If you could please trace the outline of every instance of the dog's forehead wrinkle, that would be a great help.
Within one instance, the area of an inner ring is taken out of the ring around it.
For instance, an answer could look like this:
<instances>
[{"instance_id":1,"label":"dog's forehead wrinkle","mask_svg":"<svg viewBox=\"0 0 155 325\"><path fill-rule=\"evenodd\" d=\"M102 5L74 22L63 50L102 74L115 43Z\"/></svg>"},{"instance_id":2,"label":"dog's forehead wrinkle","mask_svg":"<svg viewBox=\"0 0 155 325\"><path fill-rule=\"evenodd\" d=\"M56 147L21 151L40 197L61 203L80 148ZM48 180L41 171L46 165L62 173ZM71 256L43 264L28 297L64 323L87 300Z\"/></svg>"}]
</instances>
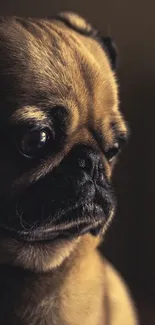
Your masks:
<instances>
[{"instance_id":1,"label":"dog's forehead wrinkle","mask_svg":"<svg viewBox=\"0 0 155 325\"><path fill-rule=\"evenodd\" d=\"M29 120L44 121L47 117L47 116L44 111L40 110L38 107L34 106L25 106L27 107L23 107L15 111L12 116L11 120L20 122Z\"/></svg>"}]
</instances>

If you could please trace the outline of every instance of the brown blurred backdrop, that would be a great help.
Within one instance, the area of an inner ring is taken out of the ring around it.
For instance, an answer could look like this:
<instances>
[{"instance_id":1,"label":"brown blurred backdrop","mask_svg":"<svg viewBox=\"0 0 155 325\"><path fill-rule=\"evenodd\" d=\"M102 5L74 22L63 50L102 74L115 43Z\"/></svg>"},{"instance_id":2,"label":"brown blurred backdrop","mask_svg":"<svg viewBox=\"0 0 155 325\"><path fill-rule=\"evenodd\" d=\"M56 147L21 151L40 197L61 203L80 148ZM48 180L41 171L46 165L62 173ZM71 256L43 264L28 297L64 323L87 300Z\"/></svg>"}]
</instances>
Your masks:
<instances>
[{"instance_id":1,"label":"brown blurred backdrop","mask_svg":"<svg viewBox=\"0 0 155 325\"><path fill-rule=\"evenodd\" d=\"M143 1L137 0L113 0L109 1L97 0L93 1L85 0L58 0L54 1L48 0L1 0L1 6L0 15L42 16L50 16L61 10L73 10L85 16L99 29L106 35L109 33L113 36L119 49L120 55L120 63L118 71L118 75L120 84L120 90L121 106L130 127L131 135L129 146L122 155L121 161L116 169L114 178L116 191L118 199L118 207L117 216L106 238L103 250L108 257L117 267L121 272L132 289L138 304L144 303L144 305L148 304L148 308L152 308L155 300L155 259L154 255L155 239L155 215L154 211L155 193L155 173L154 169L155 159L155 129L154 125L155 111L155 22L154 16L155 6L154 0ZM144 321L144 325L155 324L155 317L152 322Z\"/></svg>"}]
</instances>

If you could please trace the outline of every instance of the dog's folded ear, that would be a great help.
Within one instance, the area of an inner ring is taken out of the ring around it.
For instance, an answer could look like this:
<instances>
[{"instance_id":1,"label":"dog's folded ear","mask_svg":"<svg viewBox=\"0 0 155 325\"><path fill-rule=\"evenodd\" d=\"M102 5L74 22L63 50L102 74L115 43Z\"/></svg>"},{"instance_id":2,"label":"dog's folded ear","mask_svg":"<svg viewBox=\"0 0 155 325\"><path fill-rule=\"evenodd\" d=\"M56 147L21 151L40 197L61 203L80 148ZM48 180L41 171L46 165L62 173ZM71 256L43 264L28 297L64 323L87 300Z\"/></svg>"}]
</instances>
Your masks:
<instances>
[{"instance_id":1,"label":"dog's folded ear","mask_svg":"<svg viewBox=\"0 0 155 325\"><path fill-rule=\"evenodd\" d=\"M60 12L56 17L57 19L62 21L69 27L73 29L79 33L84 35L87 36L94 36L96 35L96 31L93 27L86 19L79 15L73 12Z\"/></svg>"},{"instance_id":2,"label":"dog's folded ear","mask_svg":"<svg viewBox=\"0 0 155 325\"><path fill-rule=\"evenodd\" d=\"M65 11L67 12L60 12L55 18L61 21L70 28L81 34L94 38L101 44L103 48L106 52L109 58L110 63L113 70L115 70L117 65L117 54L118 54L116 46L112 38L110 37L104 37L100 35L102 34L92 26L86 19L79 15L73 12Z\"/></svg>"},{"instance_id":3,"label":"dog's folded ear","mask_svg":"<svg viewBox=\"0 0 155 325\"><path fill-rule=\"evenodd\" d=\"M100 35L100 38L102 42L104 48L109 58L111 64L112 70L115 70L117 68L118 58L118 51L116 45L114 41L111 37L107 36L108 37L101 37Z\"/></svg>"}]
</instances>

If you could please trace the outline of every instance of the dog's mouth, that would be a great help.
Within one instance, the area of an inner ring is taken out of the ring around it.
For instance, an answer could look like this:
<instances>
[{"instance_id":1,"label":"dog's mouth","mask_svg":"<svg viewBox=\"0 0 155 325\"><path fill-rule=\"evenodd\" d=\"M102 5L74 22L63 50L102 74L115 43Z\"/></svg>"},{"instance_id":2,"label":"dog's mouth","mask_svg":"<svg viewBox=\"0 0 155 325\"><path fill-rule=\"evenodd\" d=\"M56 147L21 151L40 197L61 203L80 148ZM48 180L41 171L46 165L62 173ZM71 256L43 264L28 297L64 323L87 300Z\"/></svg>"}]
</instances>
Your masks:
<instances>
[{"instance_id":1,"label":"dog's mouth","mask_svg":"<svg viewBox=\"0 0 155 325\"><path fill-rule=\"evenodd\" d=\"M21 241L32 243L43 242L41 243L48 242L52 242L56 240L65 239L70 239L81 236L87 233L90 233L95 236L100 234L103 224L102 222L97 222L93 224L90 224L86 222L82 222L80 223L74 223L66 225L62 225L62 227L58 227L57 230L52 227L50 229L50 227L46 229L41 228L36 230L27 232L25 231L20 232L16 232L14 229L4 228L3 229L3 235L5 230L6 236L10 236Z\"/></svg>"},{"instance_id":2,"label":"dog's mouth","mask_svg":"<svg viewBox=\"0 0 155 325\"><path fill-rule=\"evenodd\" d=\"M24 212L22 220L19 213L15 215L15 217L6 216L3 223L0 223L0 235L6 237L12 237L25 242L51 242L58 239L70 239L78 237L87 233L90 233L95 236L102 234L103 229L109 222L113 210L114 212L115 202L114 197L110 187L108 188L90 186L83 189L82 195L76 195L76 202L74 197L69 196L62 200L51 203L50 198L44 202L44 211L43 220L41 213L42 203L37 200L35 202L30 198L28 206L24 205L24 197L21 206ZM13 207L17 205L13 202ZM10 212L14 210L11 209Z\"/></svg>"},{"instance_id":3,"label":"dog's mouth","mask_svg":"<svg viewBox=\"0 0 155 325\"><path fill-rule=\"evenodd\" d=\"M68 210L61 214L61 218L60 219L58 224L58 222L54 224L50 222L46 225L37 227L33 229L27 230L25 229L21 230L17 230L13 227L11 227L0 225L0 234L6 237L12 237L20 241L32 243L39 242L51 242L60 239L70 239L78 237L83 235L87 233L90 233L95 236L101 234L104 226L108 221L107 210L106 214L101 204L95 201L96 202L87 202L78 206L74 206L69 208ZM109 216L113 207L111 204L108 208L108 214ZM63 221L65 216L66 221ZM85 217L80 217L83 215ZM67 220L66 218L67 214Z\"/></svg>"}]
</instances>

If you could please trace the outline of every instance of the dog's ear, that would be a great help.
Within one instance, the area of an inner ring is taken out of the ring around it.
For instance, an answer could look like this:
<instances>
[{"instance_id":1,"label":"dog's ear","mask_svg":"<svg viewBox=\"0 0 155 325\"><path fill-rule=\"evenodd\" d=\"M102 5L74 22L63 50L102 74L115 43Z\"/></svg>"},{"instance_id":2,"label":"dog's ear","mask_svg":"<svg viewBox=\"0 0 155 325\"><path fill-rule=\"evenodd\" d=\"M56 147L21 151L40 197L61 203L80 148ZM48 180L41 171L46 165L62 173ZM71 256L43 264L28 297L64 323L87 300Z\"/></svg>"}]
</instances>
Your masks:
<instances>
[{"instance_id":1,"label":"dog's ear","mask_svg":"<svg viewBox=\"0 0 155 325\"><path fill-rule=\"evenodd\" d=\"M77 32L86 36L88 36L94 38L101 44L103 48L106 52L110 62L112 69L115 70L117 65L117 49L115 44L112 38L110 37L102 37L101 35L86 19L79 15L75 13L71 12L60 12L56 17L56 19L60 20L70 28L74 29Z\"/></svg>"},{"instance_id":2,"label":"dog's ear","mask_svg":"<svg viewBox=\"0 0 155 325\"><path fill-rule=\"evenodd\" d=\"M114 71L117 67L118 59L118 51L116 45L114 41L111 37L104 37L100 36L101 41L106 52L109 58L111 65L111 66Z\"/></svg>"},{"instance_id":3,"label":"dog's ear","mask_svg":"<svg viewBox=\"0 0 155 325\"><path fill-rule=\"evenodd\" d=\"M96 31L93 27L86 19L79 15L73 12L60 12L56 17L57 19L62 21L69 27L73 29L79 33L84 35L87 36L95 36L96 32Z\"/></svg>"}]
</instances>

